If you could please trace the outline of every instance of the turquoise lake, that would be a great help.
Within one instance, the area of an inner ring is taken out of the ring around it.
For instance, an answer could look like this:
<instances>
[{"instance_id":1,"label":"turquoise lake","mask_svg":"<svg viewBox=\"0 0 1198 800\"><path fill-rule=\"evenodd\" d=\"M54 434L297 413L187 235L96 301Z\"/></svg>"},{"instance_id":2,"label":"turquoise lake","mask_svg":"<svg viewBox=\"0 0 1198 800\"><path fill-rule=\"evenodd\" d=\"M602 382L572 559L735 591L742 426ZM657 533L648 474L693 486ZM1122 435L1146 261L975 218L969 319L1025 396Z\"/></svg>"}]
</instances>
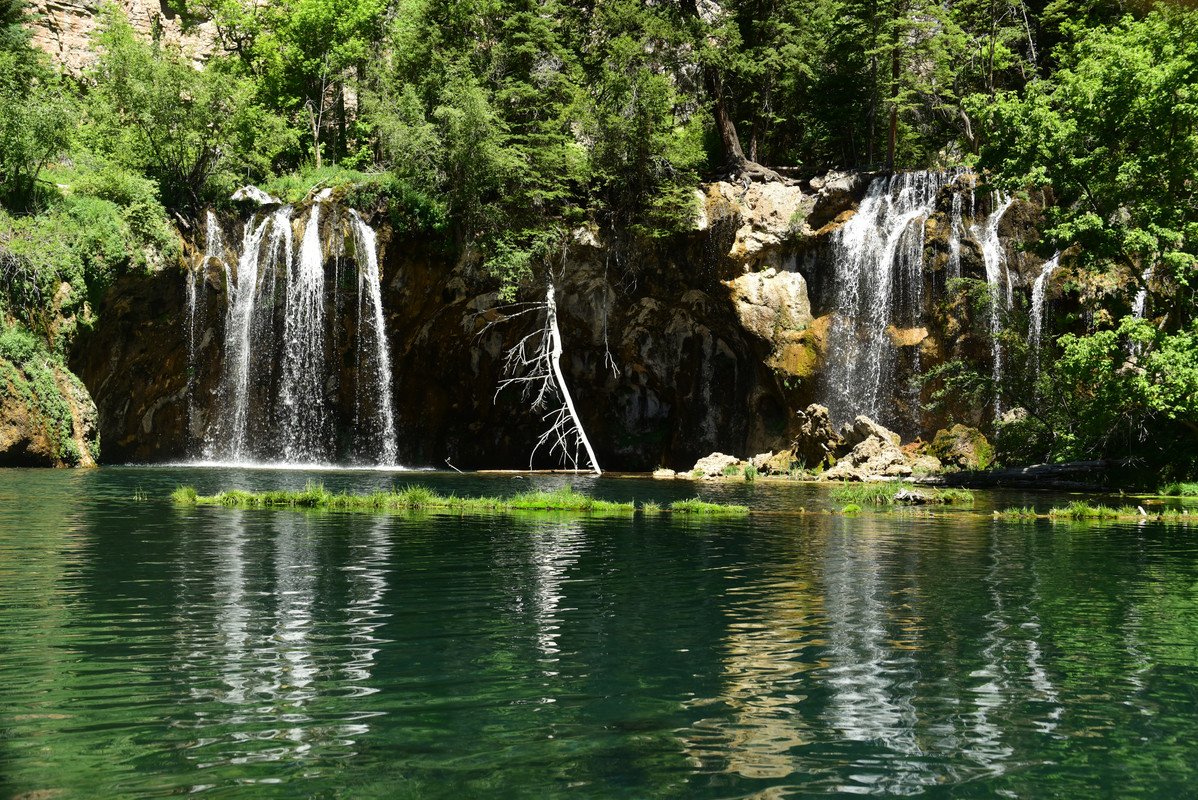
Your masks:
<instances>
[{"instance_id":1,"label":"turquoise lake","mask_svg":"<svg viewBox=\"0 0 1198 800\"><path fill-rule=\"evenodd\" d=\"M212 798L761 798L853 796L1124 798L1187 796L1198 786L1198 525L994 520L993 507L1060 505L1072 498L1024 493L979 493L975 509L849 517L809 512L838 508L825 487L805 484L702 484L634 478L115 466L87 471L0 470L0 798L139 798L189 794ZM229 488L299 488L313 478L333 490L425 484L447 495L505 494L566 483L605 499L667 502L693 496L752 506L750 517L392 514L176 507L166 498L179 483L210 493Z\"/></svg>"}]
</instances>

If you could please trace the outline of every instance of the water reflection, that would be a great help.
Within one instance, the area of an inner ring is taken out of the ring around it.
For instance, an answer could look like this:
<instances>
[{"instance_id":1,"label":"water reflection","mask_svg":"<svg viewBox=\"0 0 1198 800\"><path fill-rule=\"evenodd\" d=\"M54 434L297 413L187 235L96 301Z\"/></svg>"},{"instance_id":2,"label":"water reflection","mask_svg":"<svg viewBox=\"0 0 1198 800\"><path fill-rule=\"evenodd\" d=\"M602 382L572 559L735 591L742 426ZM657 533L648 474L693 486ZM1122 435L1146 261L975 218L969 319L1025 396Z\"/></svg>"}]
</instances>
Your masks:
<instances>
[{"instance_id":1,"label":"water reflection","mask_svg":"<svg viewBox=\"0 0 1198 800\"><path fill-rule=\"evenodd\" d=\"M966 516L945 519L759 515L739 521L524 516L319 514L178 508L127 501L140 474L99 470L60 476L21 473L33 488L19 496L0 487L0 795L142 797L205 791L214 796L521 796L722 798L838 794L964 796L1186 796L1198 780L1192 749L1198 679L1198 549L1190 531L1128 525L1011 524ZM57 497L36 483L62 480Z\"/></svg>"},{"instance_id":2,"label":"water reflection","mask_svg":"<svg viewBox=\"0 0 1198 800\"><path fill-rule=\"evenodd\" d=\"M339 542L315 536L321 521L320 515L231 512L212 518L207 547L187 550L177 612L182 620L179 669L184 673L198 737L188 746L198 767L347 757L355 752L358 739L370 730L367 720L379 712L347 707L346 698L364 697L379 690L371 684L375 660L383 642L375 635L389 615L384 608L390 550L387 518L354 518L347 552L338 547ZM186 728L186 716L175 724Z\"/></svg>"}]
</instances>

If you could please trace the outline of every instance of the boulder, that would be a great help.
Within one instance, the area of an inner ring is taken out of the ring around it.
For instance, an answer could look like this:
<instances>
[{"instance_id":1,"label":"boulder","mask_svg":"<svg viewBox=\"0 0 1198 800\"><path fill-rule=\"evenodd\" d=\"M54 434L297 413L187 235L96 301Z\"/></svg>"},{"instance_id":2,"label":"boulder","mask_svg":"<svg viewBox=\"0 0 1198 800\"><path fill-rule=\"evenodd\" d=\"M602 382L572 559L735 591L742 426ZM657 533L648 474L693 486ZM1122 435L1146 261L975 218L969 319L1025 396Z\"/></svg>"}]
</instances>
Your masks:
<instances>
[{"instance_id":1,"label":"boulder","mask_svg":"<svg viewBox=\"0 0 1198 800\"><path fill-rule=\"evenodd\" d=\"M876 438L890 443L897 449L901 440L898 434L893 432L864 415L858 415L853 423L847 423L842 427L839 436L842 441L839 449L841 454L850 451L858 445L870 438Z\"/></svg>"},{"instance_id":2,"label":"boulder","mask_svg":"<svg viewBox=\"0 0 1198 800\"><path fill-rule=\"evenodd\" d=\"M993 462L994 454L993 448L987 439L978 429L957 423L951 429L938 431L928 449L928 453L937 458L945 465L957 467L961 469L974 470L986 469Z\"/></svg>"},{"instance_id":3,"label":"boulder","mask_svg":"<svg viewBox=\"0 0 1198 800\"><path fill-rule=\"evenodd\" d=\"M734 306L743 327L763 340L772 341L780 330L802 331L813 321L806 283L802 275L797 272L778 272L773 267L764 271L745 274L725 283L731 290Z\"/></svg>"},{"instance_id":4,"label":"boulder","mask_svg":"<svg viewBox=\"0 0 1198 800\"><path fill-rule=\"evenodd\" d=\"M896 443L890 439L875 435L871 435L858 443L832 467L820 476L822 480L851 480L862 481L875 476L896 477L907 477L913 473L911 465Z\"/></svg>"},{"instance_id":5,"label":"boulder","mask_svg":"<svg viewBox=\"0 0 1198 800\"><path fill-rule=\"evenodd\" d=\"M738 465L742 462L737 457L715 452L697 461L691 472L698 473L703 477L718 477L722 475L724 469L731 465Z\"/></svg>"},{"instance_id":6,"label":"boulder","mask_svg":"<svg viewBox=\"0 0 1198 800\"><path fill-rule=\"evenodd\" d=\"M813 403L804 411L797 411L793 431L793 441L791 450L796 460L807 467L812 468L822 463L841 448L842 440L831 423L829 412L826 407Z\"/></svg>"}]
</instances>

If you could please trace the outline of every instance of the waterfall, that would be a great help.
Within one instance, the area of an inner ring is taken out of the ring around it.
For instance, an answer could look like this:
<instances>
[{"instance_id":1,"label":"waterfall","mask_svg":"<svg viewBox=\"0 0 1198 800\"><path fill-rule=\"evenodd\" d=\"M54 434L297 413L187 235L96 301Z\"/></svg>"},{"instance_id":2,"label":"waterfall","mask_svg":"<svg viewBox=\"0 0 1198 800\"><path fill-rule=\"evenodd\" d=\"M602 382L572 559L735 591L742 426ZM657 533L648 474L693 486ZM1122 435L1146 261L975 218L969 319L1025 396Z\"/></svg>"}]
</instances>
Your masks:
<instances>
[{"instance_id":1,"label":"waterfall","mask_svg":"<svg viewBox=\"0 0 1198 800\"><path fill-rule=\"evenodd\" d=\"M323 195L293 222L294 208L286 205L247 220L235 271L224 261L227 295L222 367L200 455L207 461L234 462L330 463L347 459L366 464L396 465L398 453L392 398L391 362L385 329L375 231L354 211L345 216ZM358 318L352 322L340 314L353 287L341 283L342 262L347 259L357 267ZM194 370L199 348L190 347ZM346 252L347 240L352 239L353 253ZM356 373L346 372L356 358ZM341 231L348 224L352 237Z\"/></svg>"},{"instance_id":2,"label":"waterfall","mask_svg":"<svg viewBox=\"0 0 1198 800\"><path fill-rule=\"evenodd\" d=\"M328 456L330 431L327 420L324 386L325 372L325 297L324 258L320 236L320 204L314 204L307 221L298 259L290 270L286 290L284 325L283 372L279 391L283 459L288 462L307 462L318 461Z\"/></svg>"},{"instance_id":3,"label":"waterfall","mask_svg":"<svg viewBox=\"0 0 1198 800\"><path fill-rule=\"evenodd\" d=\"M878 178L872 181L855 215L834 233L832 244L833 266L832 290L834 313L828 336L828 352L837 354L828 360L825 376L825 400L834 422L846 422L861 413L892 427L902 422L891 400L902 391L897 375L898 348L894 339L899 327L915 328L923 313L923 271L924 221L933 213L940 189L960 174L955 172L913 172Z\"/></svg>"},{"instance_id":4,"label":"waterfall","mask_svg":"<svg viewBox=\"0 0 1198 800\"><path fill-rule=\"evenodd\" d=\"M351 210L356 253L359 259L358 281L359 291L359 381L355 401L355 416L361 421L370 399L377 401L376 413L368 416L371 438L381 443L378 455L381 464L394 465L398 456L392 400L392 384L389 348L386 340L375 232L364 221L357 211ZM364 384L360 377L363 371L369 373L369 380ZM364 295L369 305L368 313L363 312Z\"/></svg>"},{"instance_id":5,"label":"waterfall","mask_svg":"<svg viewBox=\"0 0 1198 800\"><path fill-rule=\"evenodd\" d=\"M1060 253L1059 251L1043 264L1041 273L1034 282L1031 297L1031 308L1029 326L1029 345L1034 354L1038 351L1042 330L1046 289L1047 282L1059 266Z\"/></svg>"},{"instance_id":6,"label":"waterfall","mask_svg":"<svg viewBox=\"0 0 1198 800\"><path fill-rule=\"evenodd\" d=\"M1143 284L1137 293L1134 299L1132 308L1133 316L1138 319L1145 319L1148 292L1147 285L1153 276L1153 268L1150 266L1145 269L1142 279Z\"/></svg>"},{"instance_id":7,"label":"waterfall","mask_svg":"<svg viewBox=\"0 0 1198 800\"><path fill-rule=\"evenodd\" d=\"M1034 361L1036 376L1040 374L1040 345L1044 316L1044 308L1047 283L1059 265L1060 251L1057 251L1043 266L1040 274L1036 279L1032 288L1029 328L1029 350Z\"/></svg>"},{"instance_id":8,"label":"waterfall","mask_svg":"<svg viewBox=\"0 0 1198 800\"><path fill-rule=\"evenodd\" d=\"M980 231L976 225L972 229L981 246L987 281L990 291L990 317L992 376L997 385L1002 376L1003 362L1003 352L1000 336L1003 310L1009 310L1013 305L1013 287L1007 267L1006 255L998 233L998 228L1002 218L1015 200L999 190L993 196L992 211L986 221L985 228ZM996 417L1001 413L1001 401L996 397L995 406Z\"/></svg>"},{"instance_id":9,"label":"waterfall","mask_svg":"<svg viewBox=\"0 0 1198 800\"><path fill-rule=\"evenodd\" d=\"M950 221L950 226L948 276L949 280L962 278L960 249L964 227L962 211L963 200L961 192L954 192L952 198L952 207Z\"/></svg>"}]
</instances>

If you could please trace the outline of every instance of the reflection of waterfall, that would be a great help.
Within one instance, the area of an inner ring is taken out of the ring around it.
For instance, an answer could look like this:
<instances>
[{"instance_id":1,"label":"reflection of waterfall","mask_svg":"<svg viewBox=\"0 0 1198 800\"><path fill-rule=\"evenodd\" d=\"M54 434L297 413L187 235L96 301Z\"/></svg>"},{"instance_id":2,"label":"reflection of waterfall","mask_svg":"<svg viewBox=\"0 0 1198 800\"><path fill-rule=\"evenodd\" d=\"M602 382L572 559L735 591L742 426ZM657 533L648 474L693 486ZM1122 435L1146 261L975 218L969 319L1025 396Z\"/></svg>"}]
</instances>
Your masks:
<instances>
[{"instance_id":1,"label":"reflection of waterfall","mask_svg":"<svg viewBox=\"0 0 1198 800\"><path fill-rule=\"evenodd\" d=\"M1013 541L992 532L988 557L988 566L983 581L988 591L990 608L984 617L986 625L980 637L982 665L968 676L975 682L969 687L974 711L962 717L969 722L959 734L969 744L962 751L992 775L1006 773L1006 763L1015 752L1014 746L1006 742L1008 721L1019 709L1044 708L1044 717L1033 721L1039 733L1051 734L1057 726L1064 709L1044 663L1039 641L1043 635L1039 618L1033 609L1040 599L1038 572L1028 568L1027 556L1008 551ZM1006 597L1020 598L1018 604L1008 608ZM1032 586L1020 585L1024 576L1031 576Z\"/></svg>"},{"instance_id":2,"label":"reflection of waterfall","mask_svg":"<svg viewBox=\"0 0 1198 800\"><path fill-rule=\"evenodd\" d=\"M828 619L827 682L831 696L824 714L829 726L847 741L877 743L895 757L875 790L893 796L912 794L939 779L923 763L928 754L917 732L919 719L915 706L916 698L911 674L912 646L901 647L890 630L897 610L891 605L896 587L887 585L884 566L886 539L859 530L830 542L825 567L827 585L825 603ZM869 772L868 764L860 763L860 772Z\"/></svg>"},{"instance_id":3,"label":"reflection of waterfall","mask_svg":"<svg viewBox=\"0 0 1198 800\"><path fill-rule=\"evenodd\" d=\"M223 261L228 297L223 346L223 367L208 416L202 451L204 459L237 462L325 463L347 457L359 462L393 465L398 460L392 397L391 364L385 329L375 231L354 211L344 216L335 205L317 202L297 218L292 205L252 217L246 224L235 272ZM342 316L341 292L353 293L340 285L342 262L350 257L358 270L356 340L343 344L357 350L356 371L349 375L341 366L355 362L341 351L344 330L350 330ZM193 272L188 281L189 345L192 372L198 372L194 332L205 314L197 291L212 255L205 254L204 267ZM218 254L221 244L214 216L208 215L208 251ZM347 252L347 239L353 242L353 252ZM297 253L293 244L298 234L300 245Z\"/></svg>"},{"instance_id":4,"label":"reflection of waterfall","mask_svg":"<svg viewBox=\"0 0 1198 800\"><path fill-rule=\"evenodd\" d=\"M238 514L217 521L208 548L196 551L180 599L180 615L190 621L181 647L190 696L209 710L195 720L198 734L192 757L206 767L227 763L277 762L343 756L356 750L355 741L370 731L365 719L375 714L352 700L374 694L375 664L382 642L375 634L389 616L384 601L390 552L387 520L365 520L349 534L350 551L344 564L323 565L324 550L314 543L312 519L301 516L274 517L266 528L250 524L245 516ZM344 576L333 581L321 575Z\"/></svg>"}]
</instances>

